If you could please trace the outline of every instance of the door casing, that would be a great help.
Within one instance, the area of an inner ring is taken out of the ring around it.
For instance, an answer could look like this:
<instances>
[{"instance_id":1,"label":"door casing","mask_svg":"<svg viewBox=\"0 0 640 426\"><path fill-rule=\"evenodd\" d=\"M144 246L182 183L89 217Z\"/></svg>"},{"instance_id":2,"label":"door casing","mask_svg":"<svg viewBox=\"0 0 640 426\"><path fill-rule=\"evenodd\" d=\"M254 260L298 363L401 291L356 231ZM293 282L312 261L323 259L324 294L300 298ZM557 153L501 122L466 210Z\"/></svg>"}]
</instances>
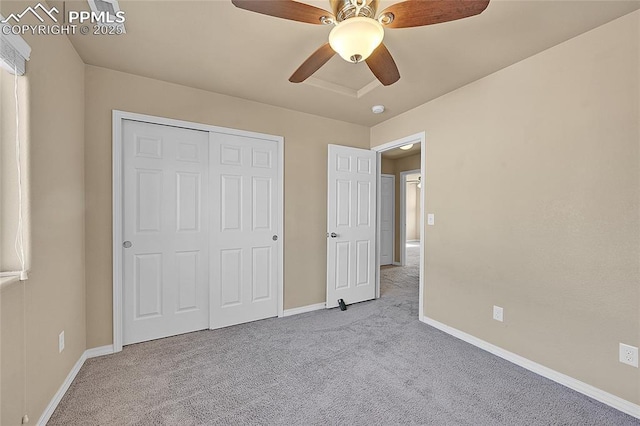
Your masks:
<instances>
[{"instance_id":1,"label":"door casing","mask_svg":"<svg viewBox=\"0 0 640 426\"><path fill-rule=\"evenodd\" d=\"M279 265L277 282L278 294L278 317L283 317L284 247L284 137L191 122L116 110L112 110L112 246L113 298L113 352L118 352L122 350L123 323L122 319L123 261L123 181L122 120L129 120L216 133L223 133L240 136L271 140L278 143L279 159L279 184L277 190L279 194L279 224L281 243L278 247Z\"/></svg>"},{"instance_id":2,"label":"door casing","mask_svg":"<svg viewBox=\"0 0 640 426\"><path fill-rule=\"evenodd\" d=\"M425 199L426 181L425 177L426 153L427 148L426 141L426 132L421 132L371 148L377 152L378 172L378 182L377 205L378 213L377 226L376 257L376 297L380 298L380 243L381 225L380 221L381 205L380 201L381 197L380 191L381 187L381 153L396 148L409 144L421 144L421 166L420 171L422 178L422 182L420 194L420 207L421 205L420 219L422 224L420 232L420 261L419 284L419 319L422 321L424 317L424 283L425 227Z\"/></svg>"}]
</instances>

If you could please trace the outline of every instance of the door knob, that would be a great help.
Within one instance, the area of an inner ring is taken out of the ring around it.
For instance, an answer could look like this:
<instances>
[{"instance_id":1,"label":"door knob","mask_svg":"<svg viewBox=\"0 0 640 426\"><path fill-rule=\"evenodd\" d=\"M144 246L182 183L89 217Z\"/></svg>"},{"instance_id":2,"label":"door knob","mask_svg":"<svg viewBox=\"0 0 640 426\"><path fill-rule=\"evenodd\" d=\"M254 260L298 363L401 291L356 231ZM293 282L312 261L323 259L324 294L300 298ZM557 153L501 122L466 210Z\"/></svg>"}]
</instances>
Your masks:
<instances>
[{"instance_id":1,"label":"door knob","mask_svg":"<svg viewBox=\"0 0 640 426\"><path fill-rule=\"evenodd\" d=\"M132 243L129 241L124 241L123 243L123 247L125 248L129 248L132 247Z\"/></svg>"},{"instance_id":2,"label":"door knob","mask_svg":"<svg viewBox=\"0 0 640 426\"><path fill-rule=\"evenodd\" d=\"M337 236L338 235L334 232L333 232L330 234L331 238L336 238Z\"/></svg>"},{"instance_id":3,"label":"door knob","mask_svg":"<svg viewBox=\"0 0 640 426\"><path fill-rule=\"evenodd\" d=\"M272 241L277 241L278 240L278 236L277 235L273 235L272 239L274 240Z\"/></svg>"}]
</instances>

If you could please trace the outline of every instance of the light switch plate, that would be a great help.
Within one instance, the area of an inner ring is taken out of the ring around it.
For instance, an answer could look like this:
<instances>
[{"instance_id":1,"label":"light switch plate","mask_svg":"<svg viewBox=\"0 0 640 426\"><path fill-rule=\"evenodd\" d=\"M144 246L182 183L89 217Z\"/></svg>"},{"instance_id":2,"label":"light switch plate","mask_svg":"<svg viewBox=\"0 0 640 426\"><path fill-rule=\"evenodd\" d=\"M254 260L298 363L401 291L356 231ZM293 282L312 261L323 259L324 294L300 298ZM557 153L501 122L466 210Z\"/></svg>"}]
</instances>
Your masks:
<instances>
[{"instance_id":1,"label":"light switch plate","mask_svg":"<svg viewBox=\"0 0 640 426\"><path fill-rule=\"evenodd\" d=\"M435 215L433 213L429 213L427 216L427 224L433 226L435 223Z\"/></svg>"}]
</instances>

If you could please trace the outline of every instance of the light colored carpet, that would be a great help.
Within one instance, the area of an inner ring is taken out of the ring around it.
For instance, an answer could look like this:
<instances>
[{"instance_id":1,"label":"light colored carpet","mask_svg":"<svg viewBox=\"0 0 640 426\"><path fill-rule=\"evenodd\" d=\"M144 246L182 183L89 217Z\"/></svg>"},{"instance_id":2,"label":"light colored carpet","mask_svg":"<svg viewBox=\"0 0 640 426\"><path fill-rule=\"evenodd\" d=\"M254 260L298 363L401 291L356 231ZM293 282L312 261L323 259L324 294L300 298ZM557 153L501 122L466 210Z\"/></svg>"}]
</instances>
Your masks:
<instances>
[{"instance_id":1,"label":"light colored carpet","mask_svg":"<svg viewBox=\"0 0 640 426\"><path fill-rule=\"evenodd\" d=\"M639 425L640 421L445 334L418 321L418 248L408 248L410 266L384 268L382 296L379 300L352 305L344 313L337 309L319 311L280 319L271 319L214 331L204 331L125 347L121 353L87 361L52 417L48 425L242 425L258 424L291 425L385 425L412 424L443 425Z\"/></svg>"}]
</instances>

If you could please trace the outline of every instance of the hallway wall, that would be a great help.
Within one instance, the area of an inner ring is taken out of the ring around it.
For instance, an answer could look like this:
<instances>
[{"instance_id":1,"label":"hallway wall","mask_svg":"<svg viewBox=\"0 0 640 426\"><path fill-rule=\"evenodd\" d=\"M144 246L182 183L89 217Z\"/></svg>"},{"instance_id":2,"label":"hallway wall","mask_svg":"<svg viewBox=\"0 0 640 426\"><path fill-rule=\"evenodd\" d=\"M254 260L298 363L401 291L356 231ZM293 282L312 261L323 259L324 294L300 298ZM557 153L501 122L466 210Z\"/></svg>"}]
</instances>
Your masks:
<instances>
[{"instance_id":1,"label":"hallway wall","mask_svg":"<svg viewBox=\"0 0 640 426\"><path fill-rule=\"evenodd\" d=\"M397 159L382 158L381 167L381 172L387 174L393 174L395 177L395 213L394 252L394 262L400 262L400 238L401 234L400 227L400 173L406 171L420 169L420 164L421 154L419 153L410 156ZM418 236L416 239L419 239L419 231ZM419 198L418 200L418 208L419 206Z\"/></svg>"}]
</instances>

